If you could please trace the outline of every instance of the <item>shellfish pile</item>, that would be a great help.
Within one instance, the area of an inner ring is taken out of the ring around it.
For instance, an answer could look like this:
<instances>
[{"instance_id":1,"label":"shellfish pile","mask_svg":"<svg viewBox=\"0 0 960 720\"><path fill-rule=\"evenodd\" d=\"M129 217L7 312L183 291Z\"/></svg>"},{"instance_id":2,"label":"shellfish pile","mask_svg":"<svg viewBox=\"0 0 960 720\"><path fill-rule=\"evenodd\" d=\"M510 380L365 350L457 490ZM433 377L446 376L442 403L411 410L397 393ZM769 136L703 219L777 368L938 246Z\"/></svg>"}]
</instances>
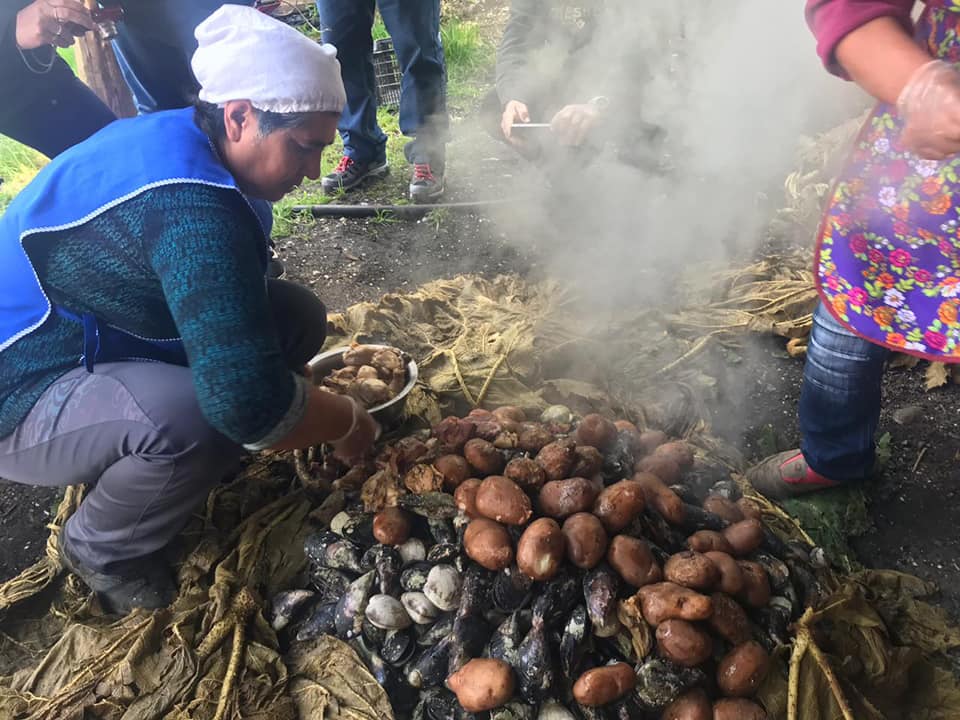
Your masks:
<instances>
[{"instance_id":1,"label":"shellfish pile","mask_svg":"<svg viewBox=\"0 0 960 720\"><path fill-rule=\"evenodd\" d=\"M384 470L370 474L363 488L340 484L347 501L326 528L308 536L304 548L310 563L309 588L289 590L274 598L271 622L288 642L298 642L329 633L349 643L387 692L398 718L520 720L663 718L669 720L758 720L767 714L753 698L770 666L769 653L789 640L788 626L819 591L808 548L784 543L763 525L758 507L742 495L726 469L698 456L689 444L596 415L578 418L562 406L551 407L531 423L520 409L474 410L467 418L446 417L428 437L403 439L385 451L399 486L392 492L373 492L366 484L383 481Z\"/></svg>"},{"instance_id":2,"label":"shellfish pile","mask_svg":"<svg viewBox=\"0 0 960 720\"><path fill-rule=\"evenodd\" d=\"M407 382L407 365L401 351L394 348L368 345L352 345L343 355L344 367L334 370L320 381L320 389L352 397L367 408L375 407L389 401L399 394Z\"/></svg>"}]
</instances>

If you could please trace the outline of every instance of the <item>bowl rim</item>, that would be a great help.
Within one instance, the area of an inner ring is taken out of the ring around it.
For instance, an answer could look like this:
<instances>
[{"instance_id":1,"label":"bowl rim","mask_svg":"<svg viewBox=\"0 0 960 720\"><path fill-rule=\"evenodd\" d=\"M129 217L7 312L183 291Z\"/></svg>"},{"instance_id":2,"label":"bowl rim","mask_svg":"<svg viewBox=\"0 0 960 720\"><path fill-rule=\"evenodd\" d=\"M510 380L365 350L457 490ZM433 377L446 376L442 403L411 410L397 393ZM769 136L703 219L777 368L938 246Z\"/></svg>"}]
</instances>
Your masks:
<instances>
[{"instance_id":1,"label":"bowl rim","mask_svg":"<svg viewBox=\"0 0 960 720\"><path fill-rule=\"evenodd\" d=\"M374 414L405 400L419 379L419 370L416 361L407 353L396 346L380 343L357 343L363 346L397 350L406 361L407 375L407 381L398 394L386 402L367 409L367 413ZM314 366L327 359L345 354L354 345L348 344L315 355L307 364L312 373Z\"/></svg>"}]
</instances>

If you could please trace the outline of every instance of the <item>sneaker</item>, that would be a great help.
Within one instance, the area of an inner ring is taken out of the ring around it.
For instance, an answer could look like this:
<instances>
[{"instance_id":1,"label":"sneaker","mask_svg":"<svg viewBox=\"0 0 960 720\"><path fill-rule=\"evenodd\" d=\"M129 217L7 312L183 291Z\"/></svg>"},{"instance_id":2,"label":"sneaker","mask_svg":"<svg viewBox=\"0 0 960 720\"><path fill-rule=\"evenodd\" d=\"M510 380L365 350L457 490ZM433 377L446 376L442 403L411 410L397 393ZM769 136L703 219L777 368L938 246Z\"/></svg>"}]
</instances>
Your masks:
<instances>
[{"instance_id":1,"label":"sneaker","mask_svg":"<svg viewBox=\"0 0 960 720\"><path fill-rule=\"evenodd\" d=\"M96 594L105 612L125 615L137 608L141 608L151 610L166 607L176 598L177 592L169 569L153 556L128 563L131 573L113 575L97 572L86 567L71 548L65 534L61 532L60 539L60 553L64 566L71 572L76 575Z\"/></svg>"},{"instance_id":2,"label":"sneaker","mask_svg":"<svg viewBox=\"0 0 960 720\"><path fill-rule=\"evenodd\" d=\"M322 178L322 188L325 194L334 194L338 192L351 190L369 178L377 178L382 177L388 173L389 167L386 160L363 163L358 163L348 156L343 156L333 172Z\"/></svg>"},{"instance_id":3,"label":"sneaker","mask_svg":"<svg viewBox=\"0 0 960 720\"><path fill-rule=\"evenodd\" d=\"M268 248L268 259L266 272L266 276L270 279L279 279L283 277L285 273L285 267L276 250L272 242Z\"/></svg>"},{"instance_id":4,"label":"sneaker","mask_svg":"<svg viewBox=\"0 0 960 720\"><path fill-rule=\"evenodd\" d=\"M748 470L746 476L753 487L765 496L776 499L796 497L817 491L836 487L841 484L814 472L808 465L802 453L798 450L791 450L767 458Z\"/></svg>"},{"instance_id":5,"label":"sneaker","mask_svg":"<svg viewBox=\"0 0 960 720\"><path fill-rule=\"evenodd\" d=\"M424 163L416 163L414 168L409 188L410 199L415 203L428 203L436 200L444 193L444 182L443 173L435 174L430 164Z\"/></svg>"}]
</instances>

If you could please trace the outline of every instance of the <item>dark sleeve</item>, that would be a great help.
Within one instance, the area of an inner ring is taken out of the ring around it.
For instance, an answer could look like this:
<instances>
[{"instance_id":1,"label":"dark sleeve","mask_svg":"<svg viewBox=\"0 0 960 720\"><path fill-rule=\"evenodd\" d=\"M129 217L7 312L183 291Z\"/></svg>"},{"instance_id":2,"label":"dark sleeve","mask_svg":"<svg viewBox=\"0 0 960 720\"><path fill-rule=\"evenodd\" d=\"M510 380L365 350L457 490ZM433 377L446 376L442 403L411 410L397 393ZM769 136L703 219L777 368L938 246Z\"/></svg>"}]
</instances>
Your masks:
<instances>
[{"instance_id":1,"label":"dark sleeve","mask_svg":"<svg viewBox=\"0 0 960 720\"><path fill-rule=\"evenodd\" d=\"M170 212L169 203L144 223L148 260L161 283L164 295L185 347L202 413L211 425L236 442L255 450L270 446L289 432L302 416L308 391L289 370L282 352L267 295L265 279L259 262L259 246L262 242L255 228L257 221L243 199L233 191L197 185L179 212Z\"/></svg>"},{"instance_id":2,"label":"dark sleeve","mask_svg":"<svg viewBox=\"0 0 960 720\"><path fill-rule=\"evenodd\" d=\"M903 26L906 32L912 34L913 30L911 12L915 4L915 0L806 0L806 19L817 41L817 52L828 71L845 78L847 76L837 62L835 56L836 47L846 35L867 23L881 17L893 17Z\"/></svg>"},{"instance_id":3,"label":"dark sleeve","mask_svg":"<svg viewBox=\"0 0 960 720\"><path fill-rule=\"evenodd\" d=\"M534 37L538 19L543 22L542 12L537 12L537 4L529 0L512 0L510 14L497 54L496 67L496 88L502 106L511 100L529 102L529 80L526 69L529 54L536 44Z\"/></svg>"}]
</instances>

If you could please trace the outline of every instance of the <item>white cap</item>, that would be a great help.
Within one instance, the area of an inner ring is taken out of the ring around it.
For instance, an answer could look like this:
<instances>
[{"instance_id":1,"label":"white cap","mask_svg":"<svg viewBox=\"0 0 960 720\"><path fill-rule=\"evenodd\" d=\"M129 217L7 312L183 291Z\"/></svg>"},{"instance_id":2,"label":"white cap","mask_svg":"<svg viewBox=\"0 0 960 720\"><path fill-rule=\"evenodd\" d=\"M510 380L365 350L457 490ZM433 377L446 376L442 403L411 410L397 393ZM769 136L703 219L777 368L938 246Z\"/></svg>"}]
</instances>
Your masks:
<instances>
[{"instance_id":1,"label":"white cap","mask_svg":"<svg viewBox=\"0 0 960 720\"><path fill-rule=\"evenodd\" d=\"M200 100L218 105L234 100L249 100L257 109L279 113L328 111L342 112L346 98L336 50L332 45L316 43L289 26L253 8L234 4L225 4L197 26L195 33L199 46L192 59L192 70L201 87L199 94Z\"/></svg>"}]
</instances>

